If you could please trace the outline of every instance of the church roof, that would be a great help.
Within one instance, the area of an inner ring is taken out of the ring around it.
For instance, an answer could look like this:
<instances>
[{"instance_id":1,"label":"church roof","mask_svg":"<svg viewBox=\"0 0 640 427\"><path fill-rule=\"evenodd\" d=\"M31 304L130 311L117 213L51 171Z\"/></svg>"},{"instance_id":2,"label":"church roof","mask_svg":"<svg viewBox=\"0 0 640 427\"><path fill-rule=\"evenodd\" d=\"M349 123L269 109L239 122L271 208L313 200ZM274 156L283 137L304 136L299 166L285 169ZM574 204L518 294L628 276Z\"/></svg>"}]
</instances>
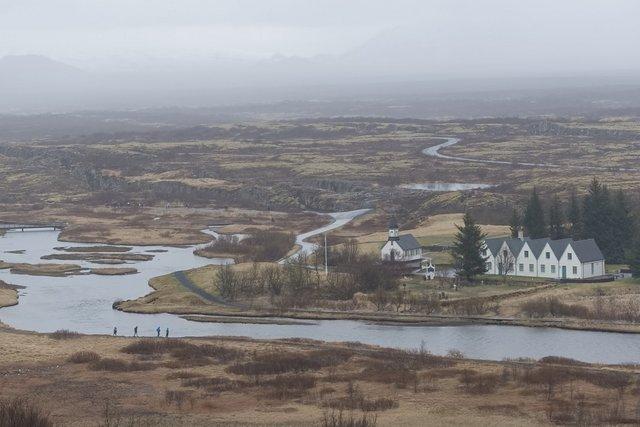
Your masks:
<instances>
[{"instance_id":1,"label":"church roof","mask_svg":"<svg viewBox=\"0 0 640 427\"><path fill-rule=\"evenodd\" d=\"M405 235L400 235L397 242L400 247L404 250L411 250L421 248L422 246L413 235L409 234L403 234Z\"/></svg>"}]
</instances>

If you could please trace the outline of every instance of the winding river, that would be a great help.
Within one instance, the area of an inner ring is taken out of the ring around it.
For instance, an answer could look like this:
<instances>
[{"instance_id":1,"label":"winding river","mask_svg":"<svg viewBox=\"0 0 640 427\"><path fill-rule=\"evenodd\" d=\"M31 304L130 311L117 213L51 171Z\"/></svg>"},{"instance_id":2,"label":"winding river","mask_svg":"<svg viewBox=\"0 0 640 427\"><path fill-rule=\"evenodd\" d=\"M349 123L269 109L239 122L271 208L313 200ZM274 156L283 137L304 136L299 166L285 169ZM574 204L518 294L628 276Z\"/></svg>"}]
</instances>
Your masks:
<instances>
[{"instance_id":1,"label":"winding river","mask_svg":"<svg viewBox=\"0 0 640 427\"><path fill-rule=\"evenodd\" d=\"M114 300L137 298L150 292L147 282L150 278L172 272L178 269L189 269L214 263L222 264L230 261L223 259L213 260L194 256L192 247L183 248L167 247L134 247L132 251L142 253L161 249L167 252L152 252L155 256L152 261L130 263L140 271L132 276L107 276L83 275L63 277L30 276L14 274L7 270L0 270L0 279L27 287L20 291L19 305L0 309L0 320L14 328L44 332L67 329L90 334L110 334L115 325L121 335L131 335L134 326L138 326L141 335L154 336L156 327L169 328L172 336L246 336L259 339L273 339L297 337L331 341L357 341L369 344L417 350L422 343L435 354L443 354L452 349L460 350L469 357L498 360L508 357L542 357L548 355L558 355L593 362L613 363L640 362L640 335L562 330L561 329L484 325L450 326L413 326L381 325L358 321L326 320L283 325L277 324L207 323L188 321L178 316L167 314L140 314L120 312L111 308ZM58 252L54 248L60 246L57 231L32 231L28 232L11 232L0 238L0 257L9 262L39 263L41 256ZM313 247L303 240L345 224L367 210L360 210L333 214L334 223L297 237L304 251ZM91 267L90 262L78 261L82 267ZM6 252L25 249L23 254ZM73 246L92 246L74 243Z\"/></svg>"}]
</instances>

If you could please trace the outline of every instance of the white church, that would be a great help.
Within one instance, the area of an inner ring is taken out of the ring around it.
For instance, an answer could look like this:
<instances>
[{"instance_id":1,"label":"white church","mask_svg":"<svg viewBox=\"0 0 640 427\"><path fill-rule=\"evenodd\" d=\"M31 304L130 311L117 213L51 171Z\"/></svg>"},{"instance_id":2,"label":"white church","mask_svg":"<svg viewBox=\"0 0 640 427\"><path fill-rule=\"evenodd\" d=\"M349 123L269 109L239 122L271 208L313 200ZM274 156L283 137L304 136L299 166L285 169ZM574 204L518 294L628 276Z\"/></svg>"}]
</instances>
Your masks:
<instances>
[{"instance_id":1,"label":"white church","mask_svg":"<svg viewBox=\"0 0 640 427\"><path fill-rule=\"evenodd\" d=\"M399 228L395 219L391 219L389 225L389 233L387 241L381 250L381 259L384 261L389 261L405 263L408 267L420 269L423 258L423 251L422 246L412 234L399 234Z\"/></svg>"}]
</instances>

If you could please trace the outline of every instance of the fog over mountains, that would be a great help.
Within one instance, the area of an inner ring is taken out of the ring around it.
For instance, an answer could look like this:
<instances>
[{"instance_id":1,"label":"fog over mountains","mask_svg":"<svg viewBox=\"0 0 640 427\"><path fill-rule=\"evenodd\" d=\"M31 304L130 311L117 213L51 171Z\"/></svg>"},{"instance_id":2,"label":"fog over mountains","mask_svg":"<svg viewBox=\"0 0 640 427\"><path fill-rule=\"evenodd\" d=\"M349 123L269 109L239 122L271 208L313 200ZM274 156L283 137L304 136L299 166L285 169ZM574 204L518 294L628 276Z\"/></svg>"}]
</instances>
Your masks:
<instances>
[{"instance_id":1,"label":"fog over mountains","mask_svg":"<svg viewBox=\"0 0 640 427\"><path fill-rule=\"evenodd\" d=\"M159 0L151 10L145 2L137 0L89 4L70 0L61 0L67 7L61 10L46 2L27 0L0 13L0 112L63 111L82 109L200 106L306 100L390 98L448 93L565 88L622 87L640 88L640 28L632 17L640 15L640 3L630 0L583 0L519 2L517 6L506 0L474 2L467 0L433 1L401 0L393 3L375 0L346 2L322 0L303 7L289 0L207 2L187 0L178 14L168 1ZM72 20L63 10L75 12Z\"/></svg>"}]
</instances>

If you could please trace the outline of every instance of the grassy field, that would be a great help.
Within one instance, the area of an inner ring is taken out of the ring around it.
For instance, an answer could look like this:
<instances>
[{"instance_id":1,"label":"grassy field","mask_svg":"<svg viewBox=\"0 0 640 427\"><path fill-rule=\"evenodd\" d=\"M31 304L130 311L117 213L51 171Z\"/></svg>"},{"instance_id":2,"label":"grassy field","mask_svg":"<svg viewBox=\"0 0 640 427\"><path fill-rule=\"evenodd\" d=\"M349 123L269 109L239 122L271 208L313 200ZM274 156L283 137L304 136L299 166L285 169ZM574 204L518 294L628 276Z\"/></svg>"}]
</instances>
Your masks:
<instances>
[{"instance_id":1,"label":"grassy field","mask_svg":"<svg viewBox=\"0 0 640 427\"><path fill-rule=\"evenodd\" d=\"M26 400L58 425L204 426L219 425L271 426L280 425L327 425L324 420L336 416L366 418L369 426L404 425L527 426L577 422L585 417L597 424L636 422L634 385L638 375L636 367L588 365L561 359L546 359L542 361L487 362L432 356L426 352L405 352L353 344L334 344L301 340L259 341L229 338L214 338L181 340L120 338L59 333L50 335L29 333L0 329L3 345L0 349L0 399L5 401L24 396L39 396Z\"/></svg>"}]
</instances>

